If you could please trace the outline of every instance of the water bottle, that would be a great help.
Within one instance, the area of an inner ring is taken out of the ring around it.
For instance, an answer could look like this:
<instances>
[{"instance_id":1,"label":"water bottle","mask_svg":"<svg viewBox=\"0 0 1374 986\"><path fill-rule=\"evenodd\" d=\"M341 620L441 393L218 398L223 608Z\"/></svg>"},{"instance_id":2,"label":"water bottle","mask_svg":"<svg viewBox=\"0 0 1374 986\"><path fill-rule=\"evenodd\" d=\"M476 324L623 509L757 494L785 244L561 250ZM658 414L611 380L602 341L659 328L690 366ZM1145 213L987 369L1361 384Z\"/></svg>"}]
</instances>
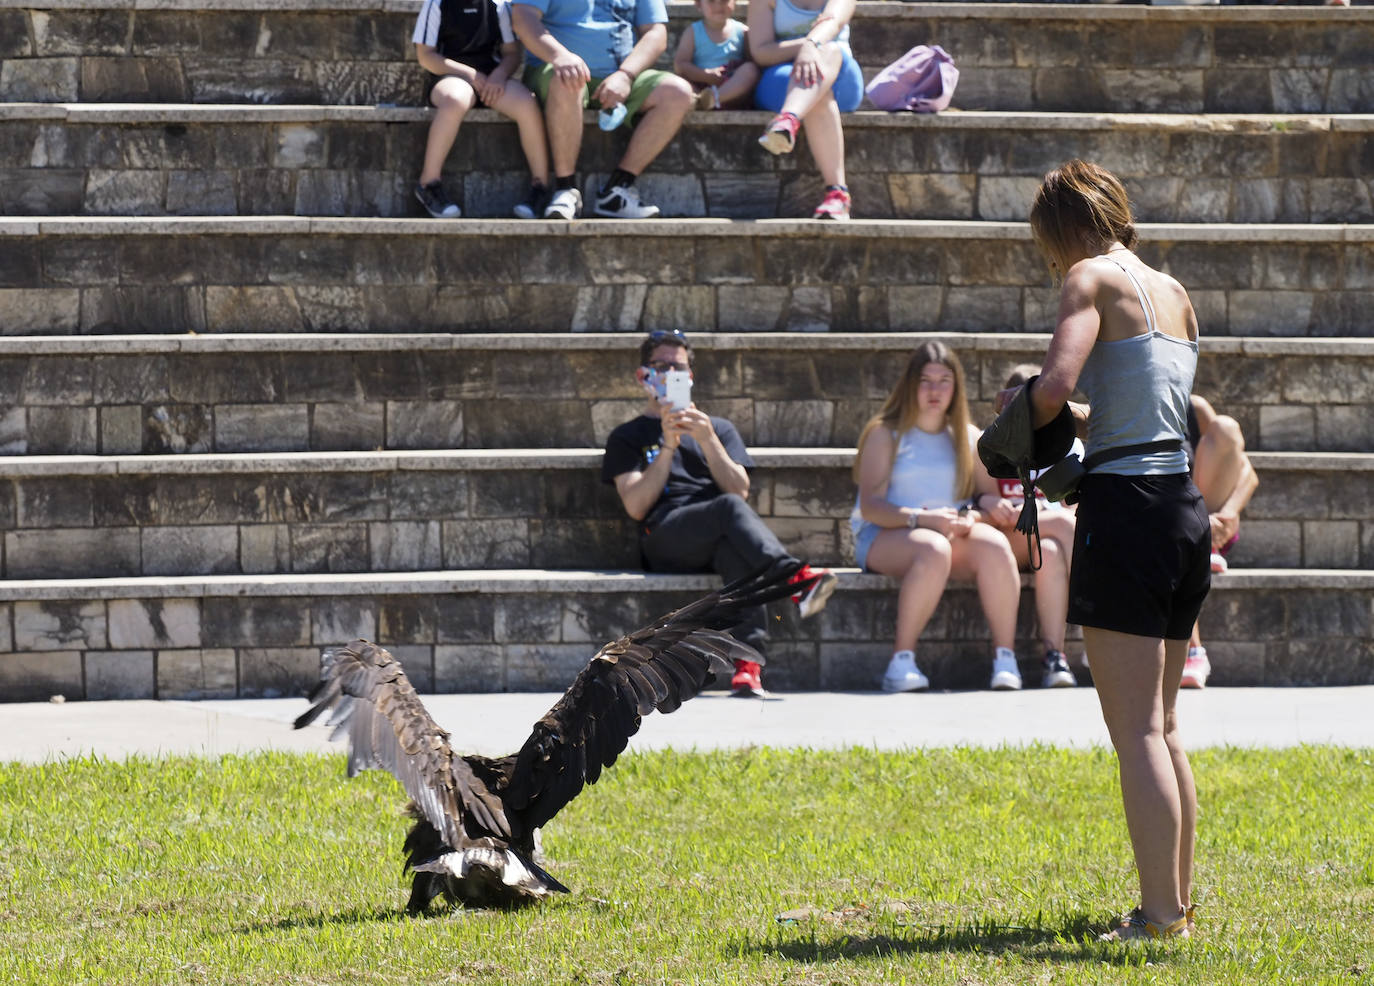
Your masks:
<instances>
[{"instance_id":1,"label":"water bottle","mask_svg":"<svg viewBox=\"0 0 1374 986\"><path fill-rule=\"evenodd\" d=\"M623 102L608 110L602 110L599 115L599 128L604 131L612 131L621 124L627 114L627 105Z\"/></svg>"}]
</instances>

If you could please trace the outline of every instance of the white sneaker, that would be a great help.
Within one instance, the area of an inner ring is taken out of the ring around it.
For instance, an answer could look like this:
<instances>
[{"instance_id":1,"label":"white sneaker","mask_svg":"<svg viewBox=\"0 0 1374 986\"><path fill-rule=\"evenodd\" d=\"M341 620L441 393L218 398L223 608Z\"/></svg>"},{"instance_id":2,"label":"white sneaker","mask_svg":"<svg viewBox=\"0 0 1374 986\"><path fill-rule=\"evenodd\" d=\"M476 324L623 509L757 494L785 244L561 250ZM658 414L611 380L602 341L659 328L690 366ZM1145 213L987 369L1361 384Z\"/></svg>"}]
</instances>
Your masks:
<instances>
[{"instance_id":1,"label":"white sneaker","mask_svg":"<svg viewBox=\"0 0 1374 986\"><path fill-rule=\"evenodd\" d=\"M1020 690L1022 686L1022 680L1014 652L1006 648L998 648L994 661L990 685L992 690Z\"/></svg>"},{"instance_id":2,"label":"white sneaker","mask_svg":"<svg viewBox=\"0 0 1374 986\"><path fill-rule=\"evenodd\" d=\"M613 218L642 219L657 217L660 213L658 206L646 205L641 202L637 188L617 185L611 187L603 194L598 196L595 203L594 213L599 216Z\"/></svg>"},{"instance_id":3,"label":"white sneaker","mask_svg":"<svg viewBox=\"0 0 1374 986\"><path fill-rule=\"evenodd\" d=\"M558 219L570 221L577 218L580 214L582 209L582 197L580 191L574 188L556 190L543 213L544 219Z\"/></svg>"},{"instance_id":4,"label":"white sneaker","mask_svg":"<svg viewBox=\"0 0 1374 986\"><path fill-rule=\"evenodd\" d=\"M1181 678L1180 687L1201 689L1205 687L1211 668L1205 647L1189 648Z\"/></svg>"},{"instance_id":5,"label":"white sneaker","mask_svg":"<svg viewBox=\"0 0 1374 986\"><path fill-rule=\"evenodd\" d=\"M916 665L914 652L907 650L894 653L882 678L882 691L889 693L915 691L928 689L929 681Z\"/></svg>"}]
</instances>

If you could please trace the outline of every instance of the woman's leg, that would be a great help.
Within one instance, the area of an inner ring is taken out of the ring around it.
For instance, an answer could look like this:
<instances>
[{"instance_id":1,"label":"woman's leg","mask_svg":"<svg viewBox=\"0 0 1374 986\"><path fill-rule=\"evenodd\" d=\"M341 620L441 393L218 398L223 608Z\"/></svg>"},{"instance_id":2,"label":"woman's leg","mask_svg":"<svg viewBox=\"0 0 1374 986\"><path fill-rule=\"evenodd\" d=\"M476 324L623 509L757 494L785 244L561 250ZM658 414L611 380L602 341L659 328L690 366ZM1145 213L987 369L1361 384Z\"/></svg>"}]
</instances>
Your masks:
<instances>
[{"instance_id":1,"label":"woman's leg","mask_svg":"<svg viewBox=\"0 0 1374 986\"><path fill-rule=\"evenodd\" d=\"M476 104L477 96L472 86L464 80L454 76L447 76L437 81L432 90L430 98L436 111L430 126L419 184L428 185L440 179L444 162L455 141L462 121L467 111Z\"/></svg>"},{"instance_id":2,"label":"woman's leg","mask_svg":"<svg viewBox=\"0 0 1374 986\"><path fill-rule=\"evenodd\" d=\"M551 187L549 153L543 113L533 94L517 80L511 79L506 82L501 98L491 107L516 122L521 145L533 182Z\"/></svg>"},{"instance_id":3,"label":"woman's leg","mask_svg":"<svg viewBox=\"0 0 1374 986\"><path fill-rule=\"evenodd\" d=\"M1016 561L1006 536L994 527L982 523L975 525L967 537L957 538L951 542L952 552L951 574L958 578L975 580L981 604L991 631L993 647L1013 649L1020 592L1020 582Z\"/></svg>"},{"instance_id":4,"label":"woman's leg","mask_svg":"<svg viewBox=\"0 0 1374 986\"><path fill-rule=\"evenodd\" d=\"M1191 775L1179 738L1171 700L1167 716L1165 694L1176 695L1186 644L1145 637L1084 626L1084 639L1105 722L1118 757L1123 804L1140 882L1141 904L1146 919L1162 926L1177 919L1185 904L1181 879L1185 863L1182 848L1187 825L1188 849L1187 869L1191 873L1191 827L1196 807ZM1165 688L1166 670L1172 686Z\"/></svg>"},{"instance_id":5,"label":"woman's leg","mask_svg":"<svg viewBox=\"0 0 1374 986\"><path fill-rule=\"evenodd\" d=\"M1190 903L1197 815L1197 801L1194 780L1178 726L1175 704L1189 644L1184 641L1166 640L1163 685L1164 738L1169 751L1179 792L1180 808L1179 869L1179 888L1180 900L1185 907Z\"/></svg>"},{"instance_id":6,"label":"woman's leg","mask_svg":"<svg viewBox=\"0 0 1374 986\"><path fill-rule=\"evenodd\" d=\"M1041 568L1034 573L1036 611L1042 643L1049 649L1063 652L1066 629L1066 618L1068 603L1068 581L1073 533L1072 515L1066 515L1067 523L1055 515L1065 513L1061 511L1042 512L1039 516L1040 536ZM1030 551L1027 537L1014 531L1004 531L1010 543L1019 569L1030 571Z\"/></svg>"},{"instance_id":7,"label":"woman's leg","mask_svg":"<svg viewBox=\"0 0 1374 986\"><path fill-rule=\"evenodd\" d=\"M826 99L831 97L831 89L839 73L843 60L843 53L836 45L827 45L820 50L820 64L822 72L822 81L809 87L801 87L793 77L789 79L787 89L780 112L791 113L804 121L808 114Z\"/></svg>"},{"instance_id":8,"label":"woman's leg","mask_svg":"<svg viewBox=\"0 0 1374 986\"><path fill-rule=\"evenodd\" d=\"M915 650L918 639L934 612L946 585L950 572L952 552L949 539L929 529L906 530L889 528L878 535L869 550L865 564L869 571L901 578L894 651Z\"/></svg>"},{"instance_id":9,"label":"woman's leg","mask_svg":"<svg viewBox=\"0 0 1374 986\"><path fill-rule=\"evenodd\" d=\"M832 93L827 89L824 96L802 120L802 126L807 138L808 147L826 185L846 185L844 162L844 139L840 112Z\"/></svg>"}]
</instances>

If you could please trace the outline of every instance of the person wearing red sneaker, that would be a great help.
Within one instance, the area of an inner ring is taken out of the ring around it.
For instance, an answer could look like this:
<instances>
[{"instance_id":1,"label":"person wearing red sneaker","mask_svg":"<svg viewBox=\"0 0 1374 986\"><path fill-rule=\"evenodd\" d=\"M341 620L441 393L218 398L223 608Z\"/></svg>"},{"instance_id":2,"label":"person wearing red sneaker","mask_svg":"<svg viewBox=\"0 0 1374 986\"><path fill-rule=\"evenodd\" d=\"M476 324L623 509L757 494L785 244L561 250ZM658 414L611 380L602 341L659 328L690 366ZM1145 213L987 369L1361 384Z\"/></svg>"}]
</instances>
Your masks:
<instances>
[{"instance_id":1,"label":"person wearing red sneaker","mask_svg":"<svg viewBox=\"0 0 1374 986\"><path fill-rule=\"evenodd\" d=\"M665 383L669 371L692 372L692 348L683 332L653 332L640 344L635 378L646 393L646 403L639 416L618 426L609 436L602 464L602 481L614 485L626 512L641 525L641 552L647 569L662 572L717 572L728 582L767 565L796 561L747 502L752 460L737 430L727 419L708 415L688 400L685 407L675 407ZM807 565L793 579L802 587L793 598L803 619L823 610L838 581L834 573ZM762 697L761 662L739 661L731 683L735 695ZM731 632L739 640L765 655L766 614L761 606Z\"/></svg>"},{"instance_id":2,"label":"person wearing red sneaker","mask_svg":"<svg viewBox=\"0 0 1374 986\"><path fill-rule=\"evenodd\" d=\"M825 196L812 215L817 219L846 220L850 217L851 198L846 184L841 113L856 110L864 97L862 73L849 47L849 23L856 9L856 0L757 0L749 7L748 18L751 57L764 70L753 95L757 106L777 113L758 142L773 155L791 153L799 131L805 129L809 147L826 187Z\"/></svg>"}]
</instances>

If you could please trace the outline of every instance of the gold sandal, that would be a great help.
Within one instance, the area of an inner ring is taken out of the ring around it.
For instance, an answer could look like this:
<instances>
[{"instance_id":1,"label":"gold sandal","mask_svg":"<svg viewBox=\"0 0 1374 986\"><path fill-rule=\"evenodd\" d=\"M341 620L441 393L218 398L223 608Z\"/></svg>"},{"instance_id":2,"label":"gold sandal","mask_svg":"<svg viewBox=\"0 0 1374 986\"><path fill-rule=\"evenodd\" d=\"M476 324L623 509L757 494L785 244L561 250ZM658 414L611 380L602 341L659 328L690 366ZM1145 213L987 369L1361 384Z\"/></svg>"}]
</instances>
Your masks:
<instances>
[{"instance_id":1,"label":"gold sandal","mask_svg":"<svg viewBox=\"0 0 1374 986\"><path fill-rule=\"evenodd\" d=\"M1100 936L1099 941L1114 942L1176 938L1186 938L1190 937L1189 911L1185 911L1182 915L1165 925L1159 925L1146 919L1141 908L1137 907L1128 915L1122 919L1118 927Z\"/></svg>"}]
</instances>

